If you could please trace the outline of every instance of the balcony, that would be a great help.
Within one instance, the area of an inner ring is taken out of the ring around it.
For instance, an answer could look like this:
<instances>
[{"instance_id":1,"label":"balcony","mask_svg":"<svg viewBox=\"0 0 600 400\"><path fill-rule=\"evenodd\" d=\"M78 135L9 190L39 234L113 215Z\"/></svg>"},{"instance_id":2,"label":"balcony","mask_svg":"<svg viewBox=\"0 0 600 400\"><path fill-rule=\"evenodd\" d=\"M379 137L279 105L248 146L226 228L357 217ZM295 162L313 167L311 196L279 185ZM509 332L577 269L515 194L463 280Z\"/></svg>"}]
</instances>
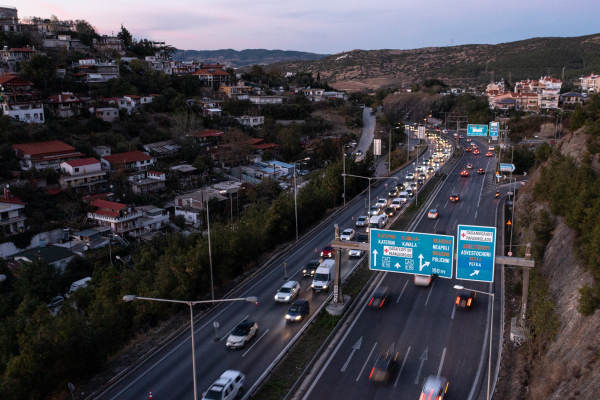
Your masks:
<instances>
[{"instance_id":1,"label":"balcony","mask_svg":"<svg viewBox=\"0 0 600 400\"><path fill-rule=\"evenodd\" d=\"M88 213L88 219L103 221L113 223L117 223L124 222L136 219L142 217L142 211L138 211L134 213L130 213L120 217L114 217L92 213Z\"/></svg>"}]
</instances>

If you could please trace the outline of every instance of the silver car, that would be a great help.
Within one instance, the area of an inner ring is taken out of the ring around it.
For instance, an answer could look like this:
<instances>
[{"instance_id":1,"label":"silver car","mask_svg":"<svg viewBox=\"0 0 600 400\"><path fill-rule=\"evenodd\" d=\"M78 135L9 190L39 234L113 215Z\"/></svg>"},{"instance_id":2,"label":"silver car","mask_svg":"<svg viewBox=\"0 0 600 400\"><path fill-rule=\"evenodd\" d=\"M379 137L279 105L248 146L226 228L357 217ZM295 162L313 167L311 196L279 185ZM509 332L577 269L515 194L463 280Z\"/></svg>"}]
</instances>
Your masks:
<instances>
[{"instance_id":1,"label":"silver car","mask_svg":"<svg viewBox=\"0 0 600 400\"><path fill-rule=\"evenodd\" d=\"M370 216L376 216L380 214L381 208L376 205L372 206L371 207L369 213Z\"/></svg>"},{"instance_id":2,"label":"silver car","mask_svg":"<svg viewBox=\"0 0 600 400\"><path fill-rule=\"evenodd\" d=\"M356 226L359 227L363 227L367 226L368 222L368 217L364 215L359 216L356 221Z\"/></svg>"},{"instance_id":3,"label":"silver car","mask_svg":"<svg viewBox=\"0 0 600 400\"><path fill-rule=\"evenodd\" d=\"M258 325L256 322L244 320L231 332L227 340L226 345L229 349L241 348L245 347L250 340L255 337L258 331Z\"/></svg>"},{"instance_id":4,"label":"silver car","mask_svg":"<svg viewBox=\"0 0 600 400\"><path fill-rule=\"evenodd\" d=\"M284 302L289 303L296 297L297 297L300 291L300 284L295 281L288 281L280 288L275 296L275 302Z\"/></svg>"},{"instance_id":5,"label":"silver car","mask_svg":"<svg viewBox=\"0 0 600 400\"><path fill-rule=\"evenodd\" d=\"M420 399L429 399L444 400L448 387L449 383L447 379L443 377L439 377L435 375L431 375L426 378L421 392Z\"/></svg>"}]
</instances>

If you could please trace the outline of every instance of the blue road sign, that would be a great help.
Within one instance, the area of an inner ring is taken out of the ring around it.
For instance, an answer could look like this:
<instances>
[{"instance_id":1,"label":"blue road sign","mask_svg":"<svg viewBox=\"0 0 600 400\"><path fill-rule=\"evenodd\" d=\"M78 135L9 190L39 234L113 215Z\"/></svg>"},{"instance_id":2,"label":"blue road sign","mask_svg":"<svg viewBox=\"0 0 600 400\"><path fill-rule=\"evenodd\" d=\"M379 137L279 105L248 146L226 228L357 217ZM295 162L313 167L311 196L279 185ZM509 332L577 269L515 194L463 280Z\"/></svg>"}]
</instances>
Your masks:
<instances>
[{"instance_id":1,"label":"blue road sign","mask_svg":"<svg viewBox=\"0 0 600 400\"><path fill-rule=\"evenodd\" d=\"M370 269L374 270L421 275L428 275L437 274L441 277L452 278L452 271L454 252L454 236L385 230L371 229L370 244Z\"/></svg>"},{"instance_id":2,"label":"blue road sign","mask_svg":"<svg viewBox=\"0 0 600 400\"><path fill-rule=\"evenodd\" d=\"M496 227L490 227L458 225L457 254L457 264L456 279L489 282L494 282L495 249Z\"/></svg>"},{"instance_id":3,"label":"blue road sign","mask_svg":"<svg viewBox=\"0 0 600 400\"><path fill-rule=\"evenodd\" d=\"M488 126L486 125L479 125L469 124L467 128L467 135L470 136L487 136L488 130Z\"/></svg>"},{"instance_id":4,"label":"blue road sign","mask_svg":"<svg viewBox=\"0 0 600 400\"><path fill-rule=\"evenodd\" d=\"M498 137L499 131L499 123L497 122L490 122L489 127L489 133L490 137Z\"/></svg>"},{"instance_id":5,"label":"blue road sign","mask_svg":"<svg viewBox=\"0 0 600 400\"><path fill-rule=\"evenodd\" d=\"M505 172L512 172L516 169L515 168L514 164L510 164L502 163L500 165L500 171Z\"/></svg>"}]
</instances>

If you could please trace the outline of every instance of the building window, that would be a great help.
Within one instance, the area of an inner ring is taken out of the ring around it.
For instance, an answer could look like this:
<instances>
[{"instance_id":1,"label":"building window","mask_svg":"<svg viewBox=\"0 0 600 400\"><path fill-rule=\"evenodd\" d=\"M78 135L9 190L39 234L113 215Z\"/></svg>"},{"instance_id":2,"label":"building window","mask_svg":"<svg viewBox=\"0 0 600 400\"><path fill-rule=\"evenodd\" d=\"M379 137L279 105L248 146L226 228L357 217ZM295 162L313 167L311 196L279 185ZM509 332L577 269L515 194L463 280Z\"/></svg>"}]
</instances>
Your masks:
<instances>
[{"instance_id":1,"label":"building window","mask_svg":"<svg viewBox=\"0 0 600 400\"><path fill-rule=\"evenodd\" d=\"M75 173L76 172L79 172L79 168L74 168Z\"/></svg>"}]
</instances>

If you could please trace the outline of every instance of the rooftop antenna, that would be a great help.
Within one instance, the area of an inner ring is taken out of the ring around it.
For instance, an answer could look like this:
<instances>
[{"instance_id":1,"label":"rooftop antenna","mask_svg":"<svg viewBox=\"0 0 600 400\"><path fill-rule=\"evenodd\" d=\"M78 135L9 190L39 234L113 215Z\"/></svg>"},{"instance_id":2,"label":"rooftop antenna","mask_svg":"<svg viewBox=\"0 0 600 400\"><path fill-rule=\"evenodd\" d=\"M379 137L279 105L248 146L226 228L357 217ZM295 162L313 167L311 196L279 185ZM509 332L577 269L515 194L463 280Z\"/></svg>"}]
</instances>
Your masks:
<instances>
[{"instance_id":1,"label":"rooftop antenna","mask_svg":"<svg viewBox=\"0 0 600 400\"><path fill-rule=\"evenodd\" d=\"M565 67L562 67L562 80L564 83L564 75Z\"/></svg>"}]
</instances>

